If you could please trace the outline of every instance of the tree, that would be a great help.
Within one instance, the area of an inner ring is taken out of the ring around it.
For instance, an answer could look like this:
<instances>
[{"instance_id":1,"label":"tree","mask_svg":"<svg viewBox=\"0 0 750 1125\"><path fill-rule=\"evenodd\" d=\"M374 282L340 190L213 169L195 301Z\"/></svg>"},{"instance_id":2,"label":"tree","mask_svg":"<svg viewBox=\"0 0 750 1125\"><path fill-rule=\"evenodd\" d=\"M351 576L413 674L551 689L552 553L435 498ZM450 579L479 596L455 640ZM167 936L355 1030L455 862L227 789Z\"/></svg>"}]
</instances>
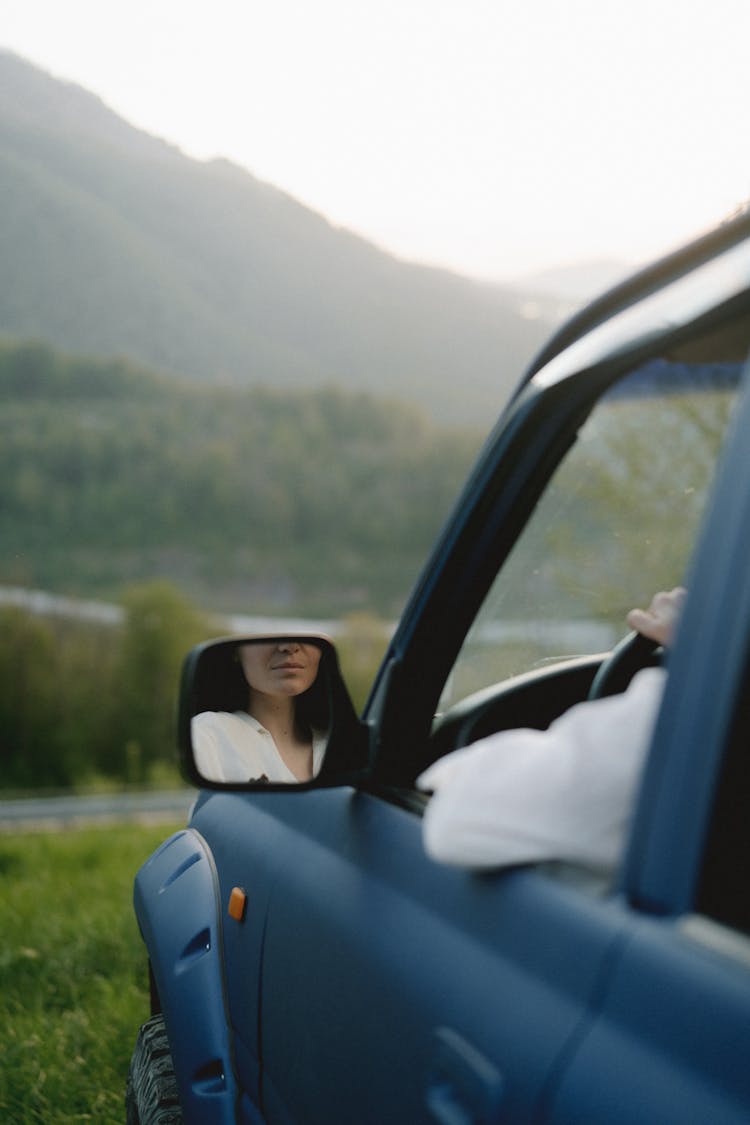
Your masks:
<instances>
[{"instance_id":1,"label":"tree","mask_svg":"<svg viewBox=\"0 0 750 1125\"><path fill-rule=\"evenodd\" d=\"M0 782L7 787L25 788L41 784L65 784L68 780L65 764L60 758L55 732L57 663L53 634L48 623L19 609L8 609L0 612Z\"/></svg>"},{"instance_id":2,"label":"tree","mask_svg":"<svg viewBox=\"0 0 750 1125\"><path fill-rule=\"evenodd\" d=\"M174 761L176 757L176 707L181 666L188 649L213 632L208 619L193 607L173 584L163 581L155 581L130 588L124 596L125 620L115 681L117 725L112 738L110 770L125 776L131 781L145 781L156 763Z\"/></svg>"}]
</instances>

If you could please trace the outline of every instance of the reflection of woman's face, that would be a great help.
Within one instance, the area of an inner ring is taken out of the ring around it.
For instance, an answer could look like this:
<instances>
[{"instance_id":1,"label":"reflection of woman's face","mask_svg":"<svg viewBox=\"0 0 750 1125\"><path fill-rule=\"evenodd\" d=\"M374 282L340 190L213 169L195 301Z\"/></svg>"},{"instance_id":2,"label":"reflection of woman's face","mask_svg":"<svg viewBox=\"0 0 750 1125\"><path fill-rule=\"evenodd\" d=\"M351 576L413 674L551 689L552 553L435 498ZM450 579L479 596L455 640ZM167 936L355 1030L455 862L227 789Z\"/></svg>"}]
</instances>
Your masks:
<instances>
[{"instance_id":1,"label":"reflection of woman's face","mask_svg":"<svg viewBox=\"0 0 750 1125\"><path fill-rule=\"evenodd\" d=\"M247 682L253 690L272 696L296 696L307 690L315 681L322 651L314 644L295 641L279 641L238 645L240 663Z\"/></svg>"}]
</instances>

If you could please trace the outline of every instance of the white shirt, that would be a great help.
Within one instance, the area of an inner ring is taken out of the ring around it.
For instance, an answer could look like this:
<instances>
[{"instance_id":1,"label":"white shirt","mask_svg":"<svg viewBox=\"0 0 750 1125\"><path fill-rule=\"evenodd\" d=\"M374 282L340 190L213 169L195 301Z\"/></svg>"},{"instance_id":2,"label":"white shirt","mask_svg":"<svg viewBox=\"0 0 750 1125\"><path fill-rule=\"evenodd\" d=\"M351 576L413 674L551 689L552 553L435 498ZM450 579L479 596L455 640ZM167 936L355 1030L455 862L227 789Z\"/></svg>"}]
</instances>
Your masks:
<instances>
[{"instance_id":1,"label":"white shirt","mask_svg":"<svg viewBox=\"0 0 750 1125\"><path fill-rule=\"evenodd\" d=\"M662 696L666 671L651 667L638 673L625 693L575 705L543 731L516 729L499 732L437 761L416 780L419 787L435 791L426 808L423 823L424 844L429 856L442 862L473 867L490 867L553 860L565 861L597 868L612 868L620 858L631 817L634 799Z\"/></svg>"},{"instance_id":2,"label":"white shirt","mask_svg":"<svg viewBox=\"0 0 750 1125\"><path fill-rule=\"evenodd\" d=\"M298 780L282 759L271 734L251 715L243 711L234 712L203 712L192 718L191 731L196 765L200 773L207 779L217 781L245 782L253 780L296 783ZM313 731L313 777L319 772L327 744L327 734Z\"/></svg>"}]
</instances>

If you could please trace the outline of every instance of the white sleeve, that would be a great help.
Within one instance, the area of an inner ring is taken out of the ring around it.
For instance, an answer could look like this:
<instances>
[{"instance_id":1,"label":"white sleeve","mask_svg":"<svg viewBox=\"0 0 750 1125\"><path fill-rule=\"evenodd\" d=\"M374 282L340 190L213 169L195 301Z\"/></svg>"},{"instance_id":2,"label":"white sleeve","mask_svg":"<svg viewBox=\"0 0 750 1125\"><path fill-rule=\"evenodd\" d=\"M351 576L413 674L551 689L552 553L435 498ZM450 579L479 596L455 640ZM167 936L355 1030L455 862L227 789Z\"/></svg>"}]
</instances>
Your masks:
<instances>
[{"instance_id":1,"label":"white sleeve","mask_svg":"<svg viewBox=\"0 0 750 1125\"><path fill-rule=\"evenodd\" d=\"M191 735L194 758L197 770L203 778L217 782L225 780L221 753L218 741L217 732L214 726L215 720L215 712L203 712L193 717L191 721Z\"/></svg>"},{"instance_id":2,"label":"white sleeve","mask_svg":"<svg viewBox=\"0 0 750 1125\"><path fill-rule=\"evenodd\" d=\"M439 760L418 778L419 787L434 790L423 819L424 845L430 856L443 862L474 867L489 867L560 859L597 868L611 868L620 857L638 783L662 695L665 673L660 669L647 669L636 675L626 693L574 706L544 731L525 729L502 731Z\"/></svg>"}]
</instances>

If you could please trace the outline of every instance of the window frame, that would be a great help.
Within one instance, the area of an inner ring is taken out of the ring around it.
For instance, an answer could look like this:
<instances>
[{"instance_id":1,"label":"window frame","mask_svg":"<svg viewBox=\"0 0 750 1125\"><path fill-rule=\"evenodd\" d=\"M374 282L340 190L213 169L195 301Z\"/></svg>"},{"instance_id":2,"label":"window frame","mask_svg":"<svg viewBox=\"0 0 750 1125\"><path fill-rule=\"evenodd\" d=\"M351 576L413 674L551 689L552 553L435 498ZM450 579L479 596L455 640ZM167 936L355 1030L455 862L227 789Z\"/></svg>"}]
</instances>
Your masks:
<instances>
[{"instance_id":1,"label":"window frame","mask_svg":"<svg viewBox=\"0 0 750 1125\"><path fill-rule=\"evenodd\" d=\"M484 692L498 691L510 680L542 674L567 660L587 658L611 649L626 634L625 613L642 598L680 582L692 554L737 395L742 363L710 364L686 359L633 368L613 383L614 399L605 392L595 400L575 442L559 462L488 591L459 650L441 696L439 714L450 716ZM692 443L704 437L699 425L686 429L682 411L700 413L701 422L709 416L700 404L704 395L719 396L714 438L709 457ZM589 481L601 466L604 476L612 463L610 442L615 442L614 456L622 455L628 473L609 479L606 502L594 494L586 500ZM667 526L665 515L676 519L683 492L693 485L700 499L688 515ZM573 527L571 556L547 541ZM535 635L542 624L552 626L553 636ZM611 546L614 556L606 564L600 560ZM657 464L649 452L656 447L663 460ZM557 579L550 580L550 569L563 568ZM643 557L645 536L650 544L648 560ZM607 434L601 444L591 433Z\"/></svg>"},{"instance_id":2,"label":"window frame","mask_svg":"<svg viewBox=\"0 0 750 1125\"><path fill-rule=\"evenodd\" d=\"M700 887L713 818L718 812L716 800L725 764L741 744L741 733L747 730L747 719L742 713L744 691L748 683L748 655L750 639L750 483L745 446L750 418L750 362L745 369L744 383L718 467L716 479L687 581L689 593L676 642L670 656L670 672L644 773L622 877L622 888L631 903L643 911L664 915L694 914L702 895Z\"/></svg>"},{"instance_id":3,"label":"window frame","mask_svg":"<svg viewBox=\"0 0 750 1125\"><path fill-rule=\"evenodd\" d=\"M738 315L750 306L750 293L733 290L730 297L683 323L662 324L661 332L646 328L624 347L619 329L614 329L615 348L589 368L547 379L544 373L529 382L510 403L488 442L420 578L387 653L362 717L371 732L371 779L374 784L410 788L425 762L425 749L443 685L489 589L506 560L541 495L599 397L624 374L656 355L676 349ZM558 373L564 357L559 355L555 362Z\"/></svg>"}]
</instances>

